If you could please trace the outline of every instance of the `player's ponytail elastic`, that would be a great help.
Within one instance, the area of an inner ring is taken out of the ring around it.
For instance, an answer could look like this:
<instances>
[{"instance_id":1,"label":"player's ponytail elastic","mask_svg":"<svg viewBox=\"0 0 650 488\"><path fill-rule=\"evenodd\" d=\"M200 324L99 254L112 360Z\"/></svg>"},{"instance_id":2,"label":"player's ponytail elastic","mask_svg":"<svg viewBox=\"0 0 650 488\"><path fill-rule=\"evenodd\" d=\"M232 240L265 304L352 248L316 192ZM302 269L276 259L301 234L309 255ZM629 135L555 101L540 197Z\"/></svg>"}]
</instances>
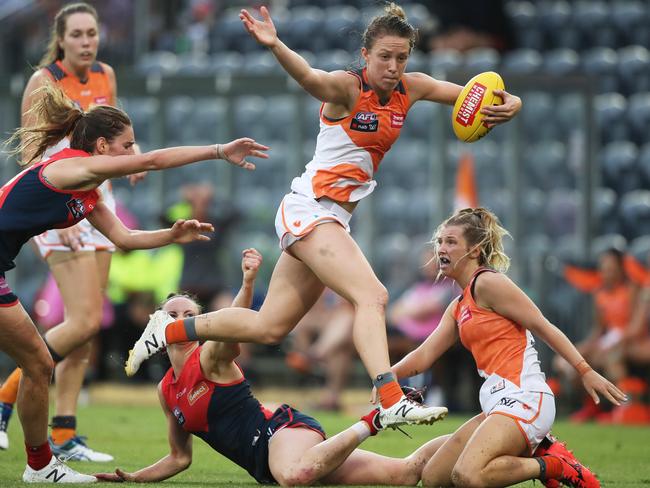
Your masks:
<instances>
[{"instance_id":1,"label":"player's ponytail elastic","mask_svg":"<svg viewBox=\"0 0 650 488\"><path fill-rule=\"evenodd\" d=\"M393 2L386 4L384 9L385 13L373 18L368 26L362 36L362 46L370 51L376 40L381 37L387 35L391 35L408 39L411 51L414 47L418 36L418 30L410 24L402 7Z\"/></svg>"},{"instance_id":2,"label":"player's ponytail elastic","mask_svg":"<svg viewBox=\"0 0 650 488\"><path fill-rule=\"evenodd\" d=\"M463 228L465 239L470 250L479 249L478 263L482 266L487 266L502 272L506 272L510 264L510 258L505 254L503 243L503 236L511 236L506 229L502 227L498 218L494 213L483 207L469 208L460 210L443 222L436 231L436 236L440 234L443 228L449 226L458 226Z\"/></svg>"},{"instance_id":3,"label":"player's ponytail elastic","mask_svg":"<svg viewBox=\"0 0 650 488\"><path fill-rule=\"evenodd\" d=\"M25 154L29 152L32 156L29 160L18 162L22 166L26 166L39 159L49 147L53 146L65 137L71 133L84 116L84 112L68 99L60 89L49 83L33 92L37 100L27 114L33 117L35 124L30 127L21 127L15 131L5 144L10 146L18 144L9 152L14 155Z\"/></svg>"}]
</instances>

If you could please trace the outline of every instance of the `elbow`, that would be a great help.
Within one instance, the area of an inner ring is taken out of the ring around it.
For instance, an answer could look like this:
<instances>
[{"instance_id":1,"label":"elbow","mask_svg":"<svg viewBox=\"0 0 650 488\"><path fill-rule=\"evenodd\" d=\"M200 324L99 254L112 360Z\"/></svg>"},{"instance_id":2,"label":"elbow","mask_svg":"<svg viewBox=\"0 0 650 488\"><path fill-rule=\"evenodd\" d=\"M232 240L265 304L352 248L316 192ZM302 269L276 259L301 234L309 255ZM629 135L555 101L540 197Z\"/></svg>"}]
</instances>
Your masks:
<instances>
[{"instance_id":1,"label":"elbow","mask_svg":"<svg viewBox=\"0 0 650 488\"><path fill-rule=\"evenodd\" d=\"M183 454L184 455L181 455L175 456L175 462L179 472L187 469L191 466L192 462L192 456Z\"/></svg>"}]
</instances>

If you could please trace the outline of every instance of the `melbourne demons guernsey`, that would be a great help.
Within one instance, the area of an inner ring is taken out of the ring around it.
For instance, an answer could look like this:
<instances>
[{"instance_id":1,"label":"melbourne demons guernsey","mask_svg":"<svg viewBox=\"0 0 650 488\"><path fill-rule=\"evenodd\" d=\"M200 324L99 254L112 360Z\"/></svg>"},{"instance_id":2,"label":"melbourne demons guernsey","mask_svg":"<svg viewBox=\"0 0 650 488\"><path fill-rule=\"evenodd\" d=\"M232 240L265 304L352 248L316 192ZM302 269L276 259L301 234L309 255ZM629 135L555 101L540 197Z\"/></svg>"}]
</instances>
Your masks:
<instances>
[{"instance_id":1,"label":"melbourne demons guernsey","mask_svg":"<svg viewBox=\"0 0 650 488\"><path fill-rule=\"evenodd\" d=\"M313 159L308 163L303 174L293 180L291 187L293 191L314 198L326 197L339 202L358 201L371 193L377 185L374 176L384 155L398 138L409 108L409 100L408 89L404 80L400 81L386 104L381 104L378 96L367 82L366 69L348 73L357 77L361 88L359 97L349 116L339 119L329 119L323 113L324 103L320 111L320 130Z\"/></svg>"},{"instance_id":2,"label":"melbourne demons guernsey","mask_svg":"<svg viewBox=\"0 0 650 488\"><path fill-rule=\"evenodd\" d=\"M42 173L44 168L58 160L75 157L89 157L88 153L80 150L64 149L49 159L25 169L0 188L0 272L6 271L14 267L13 260L24 243L32 237L49 229L69 227L84 219L95 207L99 198L99 192L95 189L86 191L57 189L47 182Z\"/></svg>"},{"instance_id":3,"label":"melbourne demons guernsey","mask_svg":"<svg viewBox=\"0 0 650 488\"><path fill-rule=\"evenodd\" d=\"M60 59L53 63L44 67L43 70L49 78L59 86L70 100L74 102L77 106L85 111L95 105L109 105L113 103L115 96L104 64L100 62L94 62L88 74L88 78L82 81L76 75L67 72ZM110 180L106 180L100 185L99 190L106 205L114 212L116 206ZM64 138L58 143L47 149L43 156L43 160L69 146L68 139Z\"/></svg>"},{"instance_id":4,"label":"melbourne demons guernsey","mask_svg":"<svg viewBox=\"0 0 650 488\"><path fill-rule=\"evenodd\" d=\"M488 413L505 394L513 391L531 391L553 394L545 381L545 376L541 369L532 334L522 326L494 312L478 306L473 297L474 282L482 272L497 272L487 268L479 268L475 273L459 299L453 314L459 329L461 343L472 353L479 373L485 380L480 391L480 400L483 411Z\"/></svg>"},{"instance_id":5,"label":"melbourne demons guernsey","mask_svg":"<svg viewBox=\"0 0 650 488\"><path fill-rule=\"evenodd\" d=\"M264 434L260 429L273 414L262 406L253 396L248 383L245 378L226 384L216 383L205 378L200 368L200 355L201 347L197 347L187 360L179 376L175 378L173 368L168 371L161 382L161 388L166 404L175 417L182 429L202 439L214 449L246 470L259 481L259 473L268 469L266 455L260 456L257 449L262 447Z\"/></svg>"}]
</instances>

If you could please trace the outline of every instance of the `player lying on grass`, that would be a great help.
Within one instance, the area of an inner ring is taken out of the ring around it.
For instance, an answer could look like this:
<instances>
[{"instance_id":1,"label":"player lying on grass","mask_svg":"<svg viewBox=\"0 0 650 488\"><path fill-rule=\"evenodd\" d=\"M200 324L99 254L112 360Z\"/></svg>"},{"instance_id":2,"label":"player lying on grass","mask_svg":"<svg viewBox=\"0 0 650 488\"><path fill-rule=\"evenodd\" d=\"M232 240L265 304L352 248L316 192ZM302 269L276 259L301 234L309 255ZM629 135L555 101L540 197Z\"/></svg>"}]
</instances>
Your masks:
<instances>
[{"instance_id":1,"label":"player lying on grass","mask_svg":"<svg viewBox=\"0 0 650 488\"><path fill-rule=\"evenodd\" d=\"M392 458L358 449L360 443L383 428L379 422L379 409L374 410L346 430L328 439L318 421L285 404L273 412L265 408L252 394L248 383L235 360L239 354L239 344L208 341L202 344L191 338L186 342L167 345L167 351L172 366L158 386L159 398L168 421L169 454L152 465L129 474L117 468L114 473L96 474L99 481L120 481L153 482L165 480L188 468L192 460L192 434L202 439L214 449L243 468L260 483L278 483L283 486L308 485L320 482L327 484L362 484L415 485L419 481L422 469L433 453L449 436L443 436L429 442L406 458ZM254 281L263 258L255 249L245 249L242 260L243 284L232 306L251 307ZM173 294L160 307L174 318L191 318L201 313L200 307L192 297L182 294Z\"/></svg>"}]
</instances>

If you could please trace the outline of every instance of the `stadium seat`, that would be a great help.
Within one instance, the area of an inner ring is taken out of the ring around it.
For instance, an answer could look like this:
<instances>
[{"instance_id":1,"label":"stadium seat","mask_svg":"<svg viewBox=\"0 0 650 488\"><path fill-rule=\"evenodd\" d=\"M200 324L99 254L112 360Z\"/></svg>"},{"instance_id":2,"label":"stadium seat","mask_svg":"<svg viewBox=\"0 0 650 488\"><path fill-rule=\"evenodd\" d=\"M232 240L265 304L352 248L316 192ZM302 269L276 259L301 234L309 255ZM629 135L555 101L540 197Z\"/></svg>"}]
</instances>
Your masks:
<instances>
[{"instance_id":1,"label":"stadium seat","mask_svg":"<svg viewBox=\"0 0 650 488\"><path fill-rule=\"evenodd\" d=\"M246 31L243 27L238 15L239 11L235 8L229 8L220 15L211 33L212 38L211 43L214 48L222 47L228 50L244 53L259 49L258 44Z\"/></svg>"},{"instance_id":2,"label":"stadium seat","mask_svg":"<svg viewBox=\"0 0 650 488\"><path fill-rule=\"evenodd\" d=\"M531 140L536 140L540 139L547 140L559 138L560 134L557 125L550 122L555 119L555 106L553 98L550 94L543 92L529 92L522 95L522 97L525 101L519 115L524 132Z\"/></svg>"},{"instance_id":3,"label":"stadium seat","mask_svg":"<svg viewBox=\"0 0 650 488\"><path fill-rule=\"evenodd\" d=\"M650 92L644 92L632 95L628 100L628 109L627 118L632 134L633 139L639 144L643 144L650 141L650 132L648 129L650 126Z\"/></svg>"},{"instance_id":4,"label":"stadium seat","mask_svg":"<svg viewBox=\"0 0 650 488\"><path fill-rule=\"evenodd\" d=\"M536 5L529 1L517 1L505 3L506 13L512 22L514 29L518 47L540 50L544 49L544 39L543 32L538 20Z\"/></svg>"},{"instance_id":5,"label":"stadium seat","mask_svg":"<svg viewBox=\"0 0 650 488\"><path fill-rule=\"evenodd\" d=\"M291 9L291 15L288 28L291 33L291 47L294 49L310 50L313 52L320 52L329 48L327 41L322 31L324 16L322 9L314 6L310 1L310 5L300 6Z\"/></svg>"},{"instance_id":6,"label":"stadium seat","mask_svg":"<svg viewBox=\"0 0 650 488\"><path fill-rule=\"evenodd\" d=\"M555 189L549 192L545 218L546 231L552 239L553 238L575 234L577 227L577 217L579 201L579 196L577 190L567 189Z\"/></svg>"},{"instance_id":7,"label":"stadium seat","mask_svg":"<svg viewBox=\"0 0 650 488\"><path fill-rule=\"evenodd\" d=\"M575 131L582 131L586 125L586 97L582 94L573 92L561 95L557 98L557 102L555 106L555 121L561 134L566 136L570 135Z\"/></svg>"},{"instance_id":8,"label":"stadium seat","mask_svg":"<svg viewBox=\"0 0 650 488\"><path fill-rule=\"evenodd\" d=\"M416 187L429 186L429 158L428 143L418 140L412 140L408 141L398 141L387 154L385 159L382 162L377 177L382 184L384 183L384 169L388 173L392 183L406 189L415 189Z\"/></svg>"},{"instance_id":9,"label":"stadium seat","mask_svg":"<svg viewBox=\"0 0 650 488\"><path fill-rule=\"evenodd\" d=\"M251 137L259 141L269 140L269 128L262 122L265 120L268 108L268 101L264 97L258 96L242 96L235 101L237 109L235 112L234 129L234 137Z\"/></svg>"},{"instance_id":10,"label":"stadium seat","mask_svg":"<svg viewBox=\"0 0 650 488\"><path fill-rule=\"evenodd\" d=\"M569 24L571 17L571 8L568 2L561 0L546 0L538 2L537 6L539 22L543 29L547 45L551 47L563 47L567 42L561 39L561 33L572 30ZM575 43L568 43L573 45Z\"/></svg>"},{"instance_id":11,"label":"stadium seat","mask_svg":"<svg viewBox=\"0 0 650 488\"><path fill-rule=\"evenodd\" d=\"M578 0L572 7L572 26L580 32L583 46L616 47L616 35L615 28L609 24L610 12L609 6L606 2L599 0Z\"/></svg>"},{"instance_id":12,"label":"stadium seat","mask_svg":"<svg viewBox=\"0 0 650 488\"><path fill-rule=\"evenodd\" d=\"M325 9L324 14L324 18L323 31L328 40L328 44L330 48L347 50L351 52L357 52L360 46L359 33L362 28L361 21L361 14L357 8L350 6L333 6Z\"/></svg>"},{"instance_id":13,"label":"stadium seat","mask_svg":"<svg viewBox=\"0 0 650 488\"><path fill-rule=\"evenodd\" d=\"M447 49L443 50L435 51L429 55L429 70L433 77L444 79L447 73L460 69L463 63L463 56L459 51L451 49Z\"/></svg>"},{"instance_id":14,"label":"stadium seat","mask_svg":"<svg viewBox=\"0 0 650 488\"><path fill-rule=\"evenodd\" d=\"M622 234L604 234L594 238L591 243L591 255L594 260L598 258L602 254L610 249L616 249L622 252L625 252L627 248L627 240Z\"/></svg>"},{"instance_id":15,"label":"stadium seat","mask_svg":"<svg viewBox=\"0 0 650 488\"><path fill-rule=\"evenodd\" d=\"M501 72L504 74L528 75L537 73L540 69L542 64L543 57L536 49L517 49L509 52L504 55L501 65Z\"/></svg>"},{"instance_id":16,"label":"stadium seat","mask_svg":"<svg viewBox=\"0 0 650 488\"><path fill-rule=\"evenodd\" d=\"M481 205L491 210L499 219L503 225L507 228L511 227L512 221L512 208L513 204L511 194L504 188L488 188L488 191L480 192L479 196Z\"/></svg>"},{"instance_id":17,"label":"stadium seat","mask_svg":"<svg viewBox=\"0 0 650 488\"><path fill-rule=\"evenodd\" d=\"M258 75L260 76L278 74L283 74L284 70L280 64L269 50L263 50L259 51L252 51L245 54L242 72L249 75Z\"/></svg>"},{"instance_id":18,"label":"stadium seat","mask_svg":"<svg viewBox=\"0 0 650 488\"><path fill-rule=\"evenodd\" d=\"M193 115L184 121L178 121L187 124L187 127L183 129L187 140L192 141L193 144L208 144L217 142L223 134L220 130L225 126L227 104L225 100L220 98L205 98L201 99L195 99L195 106Z\"/></svg>"},{"instance_id":19,"label":"stadium seat","mask_svg":"<svg viewBox=\"0 0 650 488\"><path fill-rule=\"evenodd\" d=\"M619 93L612 92L596 96L594 100L594 114L599 133L599 138L602 143L606 144L613 141L623 141L629 139L629 134L626 121L627 101L625 97Z\"/></svg>"},{"instance_id":20,"label":"stadium seat","mask_svg":"<svg viewBox=\"0 0 650 488\"><path fill-rule=\"evenodd\" d=\"M623 234L629 239L633 239L645 235L650 235L650 190L636 190L625 194L621 197L620 206L620 217L623 227Z\"/></svg>"},{"instance_id":21,"label":"stadium seat","mask_svg":"<svg viewBox=\"0 0 650 488\"><path fill-rule=\"evenodd\" d=\"M547 198L546 194L542 190L534 188L526 188L522 196L521 209L523 221L525 224L527 234L534 233L543 233L544 227L544 221L543 217L545 213L545 209Z\"/></svg>"},{"instance_id":22,"label":"stadium seat","mask_svg":"<svg viewBox=\"0 0 650 488\"><path fill-rule=\"evenodd\" d=\"M463 69L471 76L487 71L494 71L498 69L500 58L499 52L493 48L475 48L468 50L465 54Z\"/></svg>"},{"instance_id":23,"label":"stadium seat","mask_svg":"<svg viewBox=\"0 0 650 488\"><path fill-rule=\"evenodd\" d=\"M178 69L178 58L174 53L166 51L156 51L143 54L141 58L137 61L136 70L138 73L146 76L154 74L163 75L172 75L176 73Z\"/></svg>"},{"instance_id":24,"label":"stadium seat","mask_svg":"<svg viewBox=\"0 0 650 488\"><path fill-rule=\"evenodd\" d=\"M650 91L650 52L646 47L637 45L620 48L618 52L619 61L618 66L619 84L622 92L626 95L630 95L637 92Z\"/></svg>"},{"instance_id":25,"label":"stadium seat","mask_svg":"<svg viewBox=\"0 0 650 488\"><path fill-rule=\"evenodd\" d=\"M212 74L212 63L209 55L201 53L185 53L178 56L178 74L184 76L202 76Z\"/></svg>"},{"instance_id":26,"label":"stadium seat","mask_svg":"<svg viewBox=\"0 0 650 488\"><path fill-rule=\"evenodd\" d=\"M383 233L393 231L407 232L407 223L405 218L409 201L411 197L409 191L401 188L393 187L384 187L377 190L379 193L375 199L377 230L379 233Z\"/></svg>"},{"instance_id":27,"label":"stadium seat","mask_svg":"<svg viewBox=\"0 0 650 488\"><path fill-rule=\"evenodd\" d=\"M195 106L194 99L188 96L182 96L178 97L173 97L167 100L166 104L165 121L165 139L169 145L183 145L188 144L191 139L190 128L193 124L189 123L185 123L193 116Z\"/></svg>"},{"instance_id":28,"label":"stadium seat","mask_svg":"<svg viewBox=\"0 0 650 488\"><path fill-rule=\"evenodd\" d=\"M582 55L582 71L586 74L593 77L597 85L599 93L614 92L618 91L618 55L616 51L608 47L596 47L585 51Z\"/></svg>"},{"instance_id":29,"label":"stadium seat","mask_svg":"<svg viewBox=\"0 0 650 488\"><path fill-rule=\"evenodd\" d=\"M348 51L340 49L336 49L334 50L328 50L318 54L316 58L314 66L322 70L330 72L337 70L347 70L353 68L354 58Z\"/></svg>"},{"instance_id":30,"label":"stadium seat","mask_svg":"<svg viewBox=\"0 0 650 488\"><path fill-rule=\"evenodd\" d=\"M650 188L650 143L646 143L641 147L638 162L640 172L644 180L643 184L645 188Z\"/></svg>"},{"instance_id":31,"label":"stadium seat","mask_svg":"<svg viewBox=\"0 0 650 488\"><path fill-rule=\"evenodd\" d=\"M597 232L602 234L621 233L621 227L617 213L617 193L610 188L602 187L594 189L592 197L592 208L594 220L597 226Z\"/></svg>"},{"instance_id":32,"label":"stadium seat","mask_svg":"<svg viewBox=\"0 0 650 488\"><path fill-rule=\"evenodd\" d=\"M627 141L616 141L607 145L602 152L600 164L603 174L605 184L620 194L641 188L641 182L637 164L638 154L638 148L634 143Z\"/></svg>"},{"instance_id":33,"label":"stadium seat","mask_svg":"<svg viewBox=\"0 0 650 488\"><path fill-rule=\"evenodd\" d=\"M408 72L421 72L428 73L429 69L429 60L428 55L418 50L413 50L410 54L406 70Z\"/></svg>"},{"instance_id":34,"label":"stadium seat","mask_svg":"<svg viewBox=\"0 0 650 488\"><path fill-rule=\"evenodd\" d=\"M580 58L578 54L574 49L568 48L559 48L544 53L543 70L550 75L561 77L575 73L579 69Z\"/></svg>"},{"instance_id":35,"label":"stadium seat","mask_svg":"<svg viewBox=\"0 0 650 488\"><path fill-rule=\"evenodd\" d=\"M158 99L149 97L130 97L121 99L123 109L130 117L135 132L136 138L141 144L151 145L155 139L155 126L152 122L159 115L160 103ZM163 141L156 141L157 145Z\"/></svg>"},{"instance_id":36,"label":"stadium seat","mask_svg":"<svg viewBox=\"0 0 650 488\"><path fill-rule=\"evenodd\" d=\"M634 256L641 262L645 264L650 264L650 235L645 235L636 238L630 242L628 249L630 253Z\"/></svg>"},{"instance_id":37,"label":"stadium seat","mask_svg":"<svg viewBox=\"0 0 650 488\"><path fill-rule=\"evenodd\" d=\"M415 139L426 140L431 137L432 129L432 125L434 122L434 117L436 113L436 109L429 103L424 103L420 102L415 104L409 111L404 125L402 129L400 137L406 139L410 138Z\"/></svg>"},{"instance_id":38,"label":"stadium seat","mask_svg":"<svg viewBox=\"0 0 650 488\"><path fill-rule=\"evenodd\" d=\"M216 75L232 73L236 73L242 69L244 62L244 58L242 54L236 51L224 51L222 52L218 52L212 55L210 59L211 71Z\"/></svg>"},{"instance_id":39,"label":"stadium seat","mask_svg":"<svg viewBox=\"0 0 650 488\"><path fill-rule=\"evenodd\" d=\"M640 0L616 0L611 3L610 18L611 24L615 27L622 41L622 45L635 44L635 32L640 29L647 29L647 24L649 12L646 6Z\"/></svg>"},{"instance_id":40,"label":"stadium seat","mask_svg":"<svg viewBox=\"0 0 650 488\"><path fill-rule=\"evenodd\" d=\"M290 134L295 126L297 114L296 101L295 97L286 95L276 95L267 98L267 107L262 114L262 119L258 122L265 125L267 129L268 137L275 140L280 140L285 142L289 142L291 138Z\"/></svg>"}]
</instances>

